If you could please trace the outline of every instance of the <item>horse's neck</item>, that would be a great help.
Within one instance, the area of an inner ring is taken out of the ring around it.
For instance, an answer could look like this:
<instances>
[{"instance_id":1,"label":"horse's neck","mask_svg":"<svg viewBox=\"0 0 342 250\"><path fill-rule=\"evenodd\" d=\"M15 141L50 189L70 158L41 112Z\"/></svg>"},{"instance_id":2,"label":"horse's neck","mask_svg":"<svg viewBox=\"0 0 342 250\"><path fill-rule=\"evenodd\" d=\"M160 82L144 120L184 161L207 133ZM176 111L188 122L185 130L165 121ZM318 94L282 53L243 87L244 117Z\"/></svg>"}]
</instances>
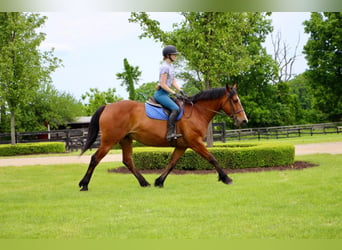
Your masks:
<instances>
[{"instance_id":1,"label":"horse's neck","mask_svg":"<svg viewBox=\"0 0 342 250\"><path fill-rule=\"evenodd\" d=\"M199 101L193 105L198 113L198 116L202 117L204 119L209 123L220 109L221 106L217 100L207 100L203 101Z\"/></svg>"}]
</instances>

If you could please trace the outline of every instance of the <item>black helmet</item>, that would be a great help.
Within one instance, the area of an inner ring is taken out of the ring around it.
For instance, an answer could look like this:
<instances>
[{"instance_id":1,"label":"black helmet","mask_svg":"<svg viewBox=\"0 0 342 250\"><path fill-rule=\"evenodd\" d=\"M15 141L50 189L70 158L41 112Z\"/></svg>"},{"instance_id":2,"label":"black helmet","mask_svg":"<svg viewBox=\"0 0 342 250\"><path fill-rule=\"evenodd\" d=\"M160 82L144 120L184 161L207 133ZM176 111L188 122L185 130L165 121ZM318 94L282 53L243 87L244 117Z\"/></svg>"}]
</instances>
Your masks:
<instances>
[{"instance_id":1,"label":"black helmet","mask_svg":"<svg viewBox=\"0 0 342 250\"><path fill-rule=\"evenodd\" d=\"M177 54L175 55L179 54L179 53L176 48L176 47L172 45L169 45L165 47L164 48L162 52L164 57L166 57L168 55Z\"/></svg>"}]
</instances>

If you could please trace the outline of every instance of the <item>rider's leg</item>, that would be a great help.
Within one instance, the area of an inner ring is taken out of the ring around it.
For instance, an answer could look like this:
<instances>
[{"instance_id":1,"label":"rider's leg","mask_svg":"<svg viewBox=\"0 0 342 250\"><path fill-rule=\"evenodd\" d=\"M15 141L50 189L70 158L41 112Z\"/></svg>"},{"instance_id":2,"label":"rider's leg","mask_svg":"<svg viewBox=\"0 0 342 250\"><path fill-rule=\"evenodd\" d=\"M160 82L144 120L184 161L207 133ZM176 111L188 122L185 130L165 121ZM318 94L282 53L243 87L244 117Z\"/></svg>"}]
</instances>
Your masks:
<instances>
[{"instance_id":1,"label":"rider's leg","mask_svg":"<svg viewBox=\"0 0 342 250\"><path fill-rule=\"evenodd\" d=\"M171 111L167 125L168 125L167 130L167 135L166 140L171 141L172 139L176 139L183 135L177 134L176 135L175 126L176 120L180 110L179 109L178 105L170 98L168 92L162 89L156 91L154 97L160 104L167 108Z\"/></svg>"},{"instance_id":2,"label":"rider's leg","mask_svg":"<svg viewBox=\"0 0 342 250\"><path fill-rule=\"evenodd\" d=\"M167 141L170 141L177 138L183 136L180 134L176 134L176 130L175 127L177 118L179 114L179 111L177 110L172 110L169 116L169 119L167 125L167 138L166 136Z\"/></svg>"}]
</instances>

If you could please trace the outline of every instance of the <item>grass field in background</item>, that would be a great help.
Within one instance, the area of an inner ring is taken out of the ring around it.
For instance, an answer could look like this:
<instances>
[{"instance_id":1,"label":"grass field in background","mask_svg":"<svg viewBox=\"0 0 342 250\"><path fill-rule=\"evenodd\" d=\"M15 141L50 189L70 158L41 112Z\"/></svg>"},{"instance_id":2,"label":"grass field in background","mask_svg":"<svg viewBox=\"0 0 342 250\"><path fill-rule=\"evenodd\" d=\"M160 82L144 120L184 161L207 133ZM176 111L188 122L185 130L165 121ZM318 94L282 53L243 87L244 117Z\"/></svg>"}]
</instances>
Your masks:
<instances>
[{"instance_id":1,"label":"grass field in background","mask_svg":"<svg viewBox=\"0 0 342 250\"><path fill-rule=\"evenodd\" d=\"M342 155L333 155L321 154L296 157L296 160L308 161L319 164L319 166L302 170L295 170L252 173L238 173L229 175L234 179L234 185L228 186L217 181L217 174L199 175L169 175L164 188L140 188L133 175L107 173L107 169L122 163L101 163L96 170L87 192L79 192L77 183L82 178L87 166L83 164L17 167L0 167L0 238L71 239L89 238L96 239L275 239L338 239L342 237L342 195ZM150 174L145 178L152 183L158 175Z\"/></svg>"}]
</instances>

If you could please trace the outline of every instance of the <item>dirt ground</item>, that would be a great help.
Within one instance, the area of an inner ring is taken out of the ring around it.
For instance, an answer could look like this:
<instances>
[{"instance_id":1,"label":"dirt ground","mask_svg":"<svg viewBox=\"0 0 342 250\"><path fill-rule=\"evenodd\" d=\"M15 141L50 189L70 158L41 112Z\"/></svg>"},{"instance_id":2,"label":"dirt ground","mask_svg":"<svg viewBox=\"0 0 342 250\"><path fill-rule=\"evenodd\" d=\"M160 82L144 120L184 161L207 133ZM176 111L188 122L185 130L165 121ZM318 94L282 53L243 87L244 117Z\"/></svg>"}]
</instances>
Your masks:
<instances>
[{"instance_id":1,"label":"dirt ground","mask_svg":"<svg viewBox=\"0 0 342 250\"><path fill-rule=\"evenodd\" d=\"M310 167L318 166L317 165L306 162L300 161L296 161L293 165L289 166L284 166L264 167L254 168L232 169L224 169L224 171L228 174L233 173L254 172L271 171L278 170L276 171L291 170L298 170ZM172 170L171 174L181 175L186 174L207 174L216 173L216 170L181 170L175 169L173 170ZM113 173L117 173L128 174L132 173L125 167L120 167L118 168L108 169L108 172ZM161 174L164 169L157 169L155 170L138 170L143 174Z\"/></svg>"},{"instance_id":2,"label":"dirt ground","mask_svg":"<svg viewBox=\"0 0 342 250\"><path fill-rule=\"evenodd\" d=\"M73 163L82 164L89 164L91 156L84 155L86 156L65 156L43 157L38 157L12 158L14 157L0 159L0 167L9 166L18 166L40 165L63 164L75 164ZM342 142L330 142L328 143L307 144L299 145L295 145L295 155L303 155L320 153L335 154L342 154ZM113 154L111 155L107 155L101 162L111 162L122 161L122 156L118 154ZM296 163L293 168L303 166L307 163Z\"/></svg>"}]
</instances>

